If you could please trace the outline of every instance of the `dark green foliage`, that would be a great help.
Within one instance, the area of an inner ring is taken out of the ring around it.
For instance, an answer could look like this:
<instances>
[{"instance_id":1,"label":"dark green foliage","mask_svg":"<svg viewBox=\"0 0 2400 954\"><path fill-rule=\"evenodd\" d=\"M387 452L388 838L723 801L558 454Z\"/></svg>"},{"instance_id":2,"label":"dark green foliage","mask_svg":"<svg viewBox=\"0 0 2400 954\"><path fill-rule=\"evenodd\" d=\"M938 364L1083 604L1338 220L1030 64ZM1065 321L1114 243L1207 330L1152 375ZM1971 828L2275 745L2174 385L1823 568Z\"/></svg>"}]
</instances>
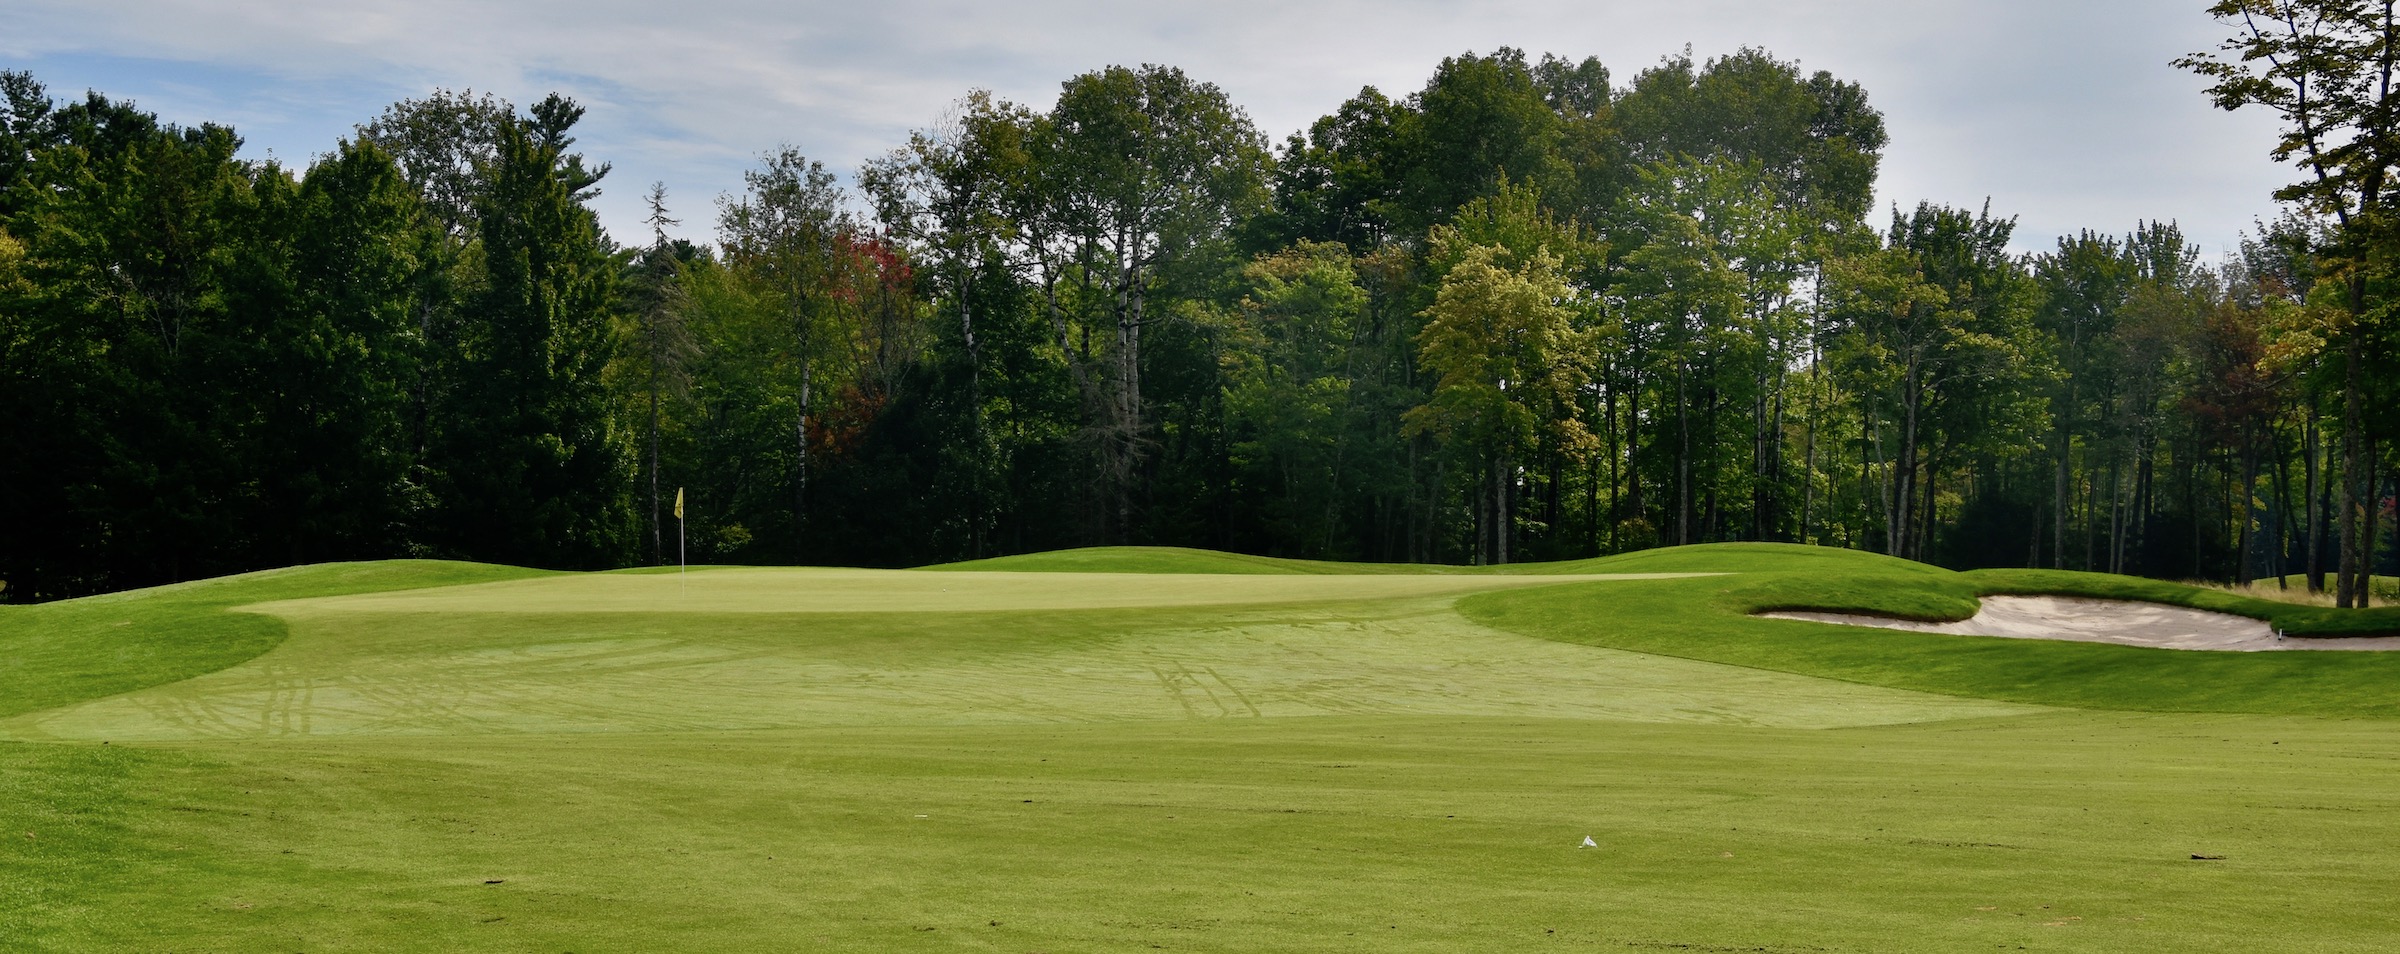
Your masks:
<instances>
[{"instance_id":1,"label":"dark green foliage","mask_svg":"<svg viewBox=\"0 0 2400 954\"><path fill-rule=\"evenodd\" d=\"M438 501L434 537L446 551L524 565L603 567L617 564L632 544L627 457L610 415L601 375L612 352L608 313L615 273L592 215L574 196L591 181L578 162L562 155L558 130L505 122L490 183L476 204L478 283L445 364L450 387L432 407L437 423L426 463Z\"/></svg>"},{"instance_id":2,"label":"dark green foliage","mask_svg":"<svg viewBox=\"0 0 2400 954\"><path fill-rule=\"evenodd\" d=\"M88 126L72 133L78 144L44 153L22 187L26 208L11 221L11 231L24 245L22 297L4 310L13 324L10 382L19 392L24 441L11 441L10 467L30 494L10 498L26 517L11 526L38 528L30 537L74 545L85 552L26 553L12 573L37 586L99 576L121 567L133 581L165 581L225 565L210 543L238 530L226 515L196 505L232 490L223 439L240 430L255 397L221 393L243 373L250 343L231 289L241 237L259 213L247 176L229 162L236 144L225 130L157 130L122 144ZM81 438L109 434L106 443Z\"/></svg>"},{"instance_id":3,"label":"dark green foliage","mask_svg":"<svg viewBox=\"0 0 2400 954\"><path fill-rule=\"evenodd\" d=\"M555 95L522 112L493 96L443 91L392 106L302 176L239 159L229 130L175 128L104 96L53 104L26 74L0 74L0 436L15 453L0 466L7 599L40 599L281 563L415 554L579 567L692 561L906 565L1108 543L1198 545L1279 557L1429 563L1578 561L1670 543L1824 542L1964 567L2040 566L2240 580L2290 574L2360 590L2358 568L2390 560L2393 431L2363 408L2393 401L2389 275L2347 268L2371 233L2298 217L2263 230L2236 265L2206 268L2172 223L2072 237L2047 255L2014 254L2006 215L1923 203L1879 230L1866 222L1887 131L1860 85L1756 49L1668 58L1620 83L1600 61L1501 49L1446 57L1411 91L1361 90L1274 153L1223 89L1168 65L1112 66L1070 78L1038 109L978 92L858 174L860 205L823 163L781 146L721 205L715 244L672 239L660 183L647 242L629 249L600 234L586 203L609 166L571 152L582 107ZM2271 89L2243 80L2216 92L2237 101Z\"/></svg>"},{"instance_id":4,"label":"dark green foliage","mask_svg":"<svg viewBox=\"0 0 2400 954\"><path fill-rule=\"evenodd\" d=\"M1466 202L1487 194L1499 178L1544 184L1566 179L1571 173L1559 151L1567 119L1547 100L1522 52L1504 47L1485 57L1470 53L1444 60L1423 90L1411 97L1411 108L1399 128L1399 180L1392 207L1393 223L1402 231L1419 233L1443 221ZM1590 106L1590 91L1580 97Z\"/></svg>"},{"instance_id":5,"label":"dark green foliage","mask_svg":"<svg viewBox=\"0 0 2400 954\"><path fill-rule=\"evenodd\" d=\"M591 216L572 196L594 177L558 151L571 110L552 109L541 146L519 133L505 163L483 166L477 235L460 237L426 215L422 191L373 139L344 143L298 178L273 163L241 161L230 129L162 127L152 116L101 97L51 107L22 75L10 74L8 136L31 149L10 186L0 237L1 437L10 449L0 469L9 544L0 554L7 599L40 599L277 565L444 550L536 563L613 565L625 551L623 468L597 372L605 359L609 266Z\"/></svg>"}]
</instances>

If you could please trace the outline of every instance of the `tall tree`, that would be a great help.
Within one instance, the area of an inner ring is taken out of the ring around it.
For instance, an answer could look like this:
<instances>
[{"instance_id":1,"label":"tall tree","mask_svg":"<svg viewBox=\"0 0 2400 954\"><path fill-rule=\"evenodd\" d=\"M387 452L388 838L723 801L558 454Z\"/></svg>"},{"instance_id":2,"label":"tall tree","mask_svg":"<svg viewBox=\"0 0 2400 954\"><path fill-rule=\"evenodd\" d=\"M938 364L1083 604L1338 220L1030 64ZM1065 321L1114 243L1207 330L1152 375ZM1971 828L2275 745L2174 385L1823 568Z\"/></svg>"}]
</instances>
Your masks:
<instances>
[{"instance_id":1,"label":"tall tree","mask_svg":"<svg viewBox=\"0 0 2400 954\"><path fill-rule=\"evenodd\" d=\"M979 316L979 306L1015 286L1014 276L995 276L991 272L1010 268L1006 252L1015 234L1005 206L1012 182L1026 175L1026 133L1032 122L1025 109L975 90L933 128L912 133L909 144L865 165L859 178L888 233L928 265L930 291L944 298L955 323L939 340L955 341L965 377L964 412L967 444L952 465L967 472L966 550L971 557L984 557L994 525L994 489L1008 468L1009 452L991 430L985 385L988 339L994 337L990 316Z\"/></svg>"},{"instance_id":2,"label":"tall tree","mask_svg":"<svg viewBox=\"0 0 2400 954\"><path fill-rule=\"evenodd\" d=\"M764 157L761 167L745 173L746 191L741 197L722 200L718 230L728 265L763 286L785 314L789 338L779 352L788 354L792 376L792 475L793 553L809 547L811 436L820 367L830 361L839 330L833 326L834 312L828 290L835 284L849 233L856 228L844 208L846 198L832 174L788 144Z\"/></svg>"},{"instance_id":3,"label":"tall tree","mask_svg":"<svg viewBox=\"0 0 2400 954\"><path fill-rule=\"evenodd\" d=\"M2400 241L2391 207L2393 171L2400 163L2400 89L2394 89L2395 69L2400 67L2400 7L2390 0L2221 0L2208 11L2233 33L2216 51L2180 58L2176 63L2213 81L2208 94L2221 109L2263 108L2281 118L2284 128L2269 154L2299 167L2302 179L2277 191L2277 197L2334 222L2338 228L2322 254L2341 285L2343 311L2323 335L2342 354L2342 472L2337 517L2341 541L2336 597L2339 606L2358 604L2370 568L2366 553L2372 542L2365 517L2376 467L2367 451L2366 391L2380 370L2368 368L2370 343L2385 322L2370 295L2370 283L2390 267L2388 250Z\"/></svg>"},{"instance_id":4,"label":"tall tree","mask_svg":"<svg viewBox=\"0 0 2400 954\"><path fill-rule=\"evenodd\" d=\"M460 242L469 239L476 213L477 198L487 185L488 172L496 166L505 126L515 118L514 106L492 94L438 89L426 97L394 103L375 119L356 128L359 139L372 142L395 159L407 180L420 191L429 214Z\"/></svg>"},{"instance_id":5,"label":"tall tree","mask_svg":"<svg viewBox=\"0 0 2400 954\"><path fill-rule=\"evenodd\" d=\"M1589 451L1590 436L1578 418L1557 414L1558 407L1572 407L1574 392L1586 382L1586 349L1574 325L1573 292L1560 275L1561 260L1543 250L1520 260L1499 245L1472 245L1452 252L1458 261L1445 275L1418 340L1422 362L1438 378L1430 401L1405 415L1411 431L1431 434L1462 453L1473 466L1467 470L1478 515L1476 562L1509 563L1513 514L1510 499L1514 471L1546 434L1574 453ZM1455 240L1451 234L1436 234L1436 245Z\"/></svg>"},{"instance_id":6,"label":"tall tree","mask_svg":"<svg viewBox=\"0 0 2400 954\"><path fill-rule=\"evenodd\" d=\"M382 557L406 553L428 501L413 477L416 461L408 432L409 386L428 357L415 317L419 270L441 254L418 197L389 156L368 140L352 140L311 166L288 207L288 310L276 316L268 380L276 382L257 455L265 478L255 523L280 537L275 543L294 562Z\"/></svg>"},{"instance_id":7,"label":"tall tree","mask_svg":"<svg viewBox=\"0 0 2400 954\"><path fill-rule=\"evenodd\" d=\"M664 485L662 479L667 405L684 397L690 386L688 367L696 346L686 322L689 297L682 278L688 263L700 259L704 252L688 242L671 239L665 229L680 223L669 215L664 182L656 182L645 196L652 241L631 262L622 285L628 299L622 311L626 321L619 337L620 377L630 379L630 390L638 396L643 443L649 561L663 564Z\"/></svg>"},{"instance_id":8,"label":"tall tree","mask_svg":"<svg viewBox=\"0 0 2400 954\"><path fill-rule=\"evenodd\" d=\"M1878 501L1886 552L1912 558L1925 557L1938 514L1933 480L1943 468L1945 452L1958 451L1982 433L1981 418L1998 410L2023 415L2031 406L2022 401L1999 403L1979 391L2029 380L2032 296L2018 265L2005 251L2013 222L1926 203L1909 216L1896 213L1885 250L1835 264L1829 271L1837 337L1835 356L1855 391L1870 400L1867 441L1881 447L1887 427L1891 443L1878 455L1886 470Z\"/></svg>"},{"instance_id":9,"label":"tall tree","mask_svg":"<svg viewBox=\"0 0 2400 954\"><path fill-rule=\"evenodd\" d=\"M1226 413L1233 436L1231 465L1244 496L1257 502L1265 549L1281 555L1324 557L1333 551L1344 516L1345 466L1357 465L1348 452L1357 441L1351 412L1356 339L1369 300L1345 247L1334 243L1303 243L1281 253L1260 257L1242 271L1247 289L1233 317L1224 354Z\"/></svg>"},{"instance_id":10,"label":"tall tree","mask_svg":"<svg viewBox=\"0 0 2400 954\"><path fill-rule=\"evenodd\" d=\"M616 433L602 374L612 354L610 311L615 273L593 214L576 196L591 184L578 163L568 161L559 117L571 122L572 108L550 120L506 120L486 187L476 196L472 289L458 333L455 377L443 399L435 454L443 514L442 539L454 553L527 565L607 567L626 554L632 528L623 444Z\"/></svg>"},{"instance_id":11,"label":"tall tree","mask_svg":"<svg viewBox=\"0 0 2400 954\"><path fill-rule=\"evenodd\" d=\"M1169 66L1113 67L1069 80L1031 145L1036 215L1049 220L1027 236L1035 242L1050 288L1071 274L1095 313L1079 316L1052 299L1051 313L1060 343L1093 401L1106 497L1103 519L1107 539L1127 540L1134 523L1135 488L1147 440L1143 384L1145 331L1173 313L1153 305L1154 294L1202 282L1206 265L1230 262L1232 226L1265 207L1270 156L1250 120L1213 84L1198 82ZM1101 335L1099 350L1090 347L1094 331Z\"/></svg>"}]
</instances>

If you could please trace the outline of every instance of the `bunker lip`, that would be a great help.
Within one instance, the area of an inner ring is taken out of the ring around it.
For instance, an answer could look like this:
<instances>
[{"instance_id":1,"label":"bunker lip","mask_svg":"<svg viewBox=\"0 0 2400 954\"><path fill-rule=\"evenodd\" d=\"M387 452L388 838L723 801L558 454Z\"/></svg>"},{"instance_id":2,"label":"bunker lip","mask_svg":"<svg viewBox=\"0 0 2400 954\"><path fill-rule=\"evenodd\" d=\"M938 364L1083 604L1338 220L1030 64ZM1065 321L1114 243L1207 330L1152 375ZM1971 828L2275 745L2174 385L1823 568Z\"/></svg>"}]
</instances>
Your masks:
<instances>
[{"instance_id":1,"label":"bunker lip","mask_svg":"<svg viewBox=\"0 0 2400 954\"><path fill-rule=\"evenodd\" d=\"M2270 623L2246 617L2154 603L2081 597L1992 595L1981 598L1982 608L1973 618L1951 622L1926 622L1856 614L1781 610L1756 614L1765 617L1946 634L2098 642L2154 648L2229 651L2327 650L2400 650L2400 637L2279 637Z\"/></svg>"}]
</instances>

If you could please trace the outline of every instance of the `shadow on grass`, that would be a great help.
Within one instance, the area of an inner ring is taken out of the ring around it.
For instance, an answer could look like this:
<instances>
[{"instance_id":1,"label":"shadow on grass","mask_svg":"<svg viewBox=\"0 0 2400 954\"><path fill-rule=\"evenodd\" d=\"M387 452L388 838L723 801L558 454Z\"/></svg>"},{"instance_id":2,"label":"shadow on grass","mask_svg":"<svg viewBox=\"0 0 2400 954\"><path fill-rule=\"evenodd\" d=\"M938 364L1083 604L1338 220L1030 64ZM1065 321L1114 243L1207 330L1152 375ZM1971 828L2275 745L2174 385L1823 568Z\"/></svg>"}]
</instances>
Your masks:
<instances>
[{"instance_id":1,"label":"shadow on grass","mask_svg":"<svg viewBox=\"0 0 2400 954\"><path fill-rule=\"evenodd\" d=\"M1950 695L2076 708L2400 718L2400 652L2209 652L2132 647L2095 643L1960 636L1753 617L1766 610L1814 609L1938 621L1971 617L1979 594L2034 594L2141 600L2257 617L2297 633L2357 635L2400 632L2400 610L2343 611L2276 603L2172 583L2106 575L2052 571L1891 572L1754 572L1609 589L1580 584L1471 596L1458 604L1465 615L1485 625L1542 638Z\"/></svg>"},{"instance_id":2,"label":"shadow on grass","mask_svg":"<svg viewBox=\"0 0 2400 954\"><path fill-rule=\"evenodd\" d=\"M286 568L42 604L0 607L0 718L193 678L247 661L272 649L287 637L284 621L264 614L228 612L230 608L269 600L376 592L546 576L550 571L449 561L397 560Z\"/></svg>"}]
</instances>

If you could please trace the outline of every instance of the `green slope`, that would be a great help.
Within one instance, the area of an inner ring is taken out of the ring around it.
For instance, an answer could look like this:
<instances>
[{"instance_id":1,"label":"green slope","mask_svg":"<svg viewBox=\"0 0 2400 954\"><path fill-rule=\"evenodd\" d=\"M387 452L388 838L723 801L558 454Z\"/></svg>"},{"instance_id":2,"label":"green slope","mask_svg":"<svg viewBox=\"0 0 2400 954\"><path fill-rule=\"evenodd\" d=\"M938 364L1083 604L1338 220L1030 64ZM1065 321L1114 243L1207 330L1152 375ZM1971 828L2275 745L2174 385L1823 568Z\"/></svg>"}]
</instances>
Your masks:
<instances>
[{"instance_id":1,"label":"green slope","mask_svg":"<svg viewBox=\"0 0 2400 954\"><path fill-rule=\"evenodd\" d=\"M2378 653L2219 654L1939 636L1747 618L1762 605L1802 605L1937 617L1966 615L1980 592L2063 587L2202 602L2218 598L2134 581L1960 573L1842 550L1723 544L1545 566L1407 573L1186 551L1103 550L1020 558L975 573L802 569L544 575L502 568L422 564L307 569L0 613L0 648L43 650L8 678L49 692L47 705L0 720L0 732L68 741L0 743L0 949L15 951L1280 951L1515 952L1531 949L1817 951L2383 951L2400 926L2385 901L2400 889L2400 734L2391 720L2246 714L2265 710L2377 715ZM1723 573L1715 577L1579 579L1560 574ZM2280 675L2293 662L2364 667ZM2235 715L2127 712L2218 707Z\"/></svg>"},{"instance_id":2,"label":"green slope","mask_svg":"<svg viewBox=\"0 0 2400 954\"><path fill-rule=\"evenodd\" d=\"M2073 642L1955 636L1753 617L1769 609L1821 609L1930 620L1962 619L1973 614L1978 594L2030 593L2153 601L2257 617L2297 631L2328 635L2400 631L2392 610L2342 611L2275 603L2172 583L2099 574L2012 570L1962 573L1888 566L1868 572L1753 572L1718 578L1662 581L1637 588L1604 591L1579 585L1470 596L1459 603L1462 615L1495 628L1569 642L1823 677L1865 684L2031 704L2117 710L2270 713L2400 718L2400 652L2196 652ZM1664 565L1742 565L1682 559Z\"/></svg>"},{"instance_id":3,"label":"green slope","mask_svg":"<svg viewBox=\"0 0 2400 954\"><path fill-rule=\"evenodd\" d=\"M1860 551L1777 543L1720 543L1654 549L1580 560L1481 566L1435 564L1320 561L1259 556L1181 547L1121 546L1080 548L928 566L922 570L1165 574L1316 575L1446 575L1451 574L1552 575L1605 573L1864 572L1945 575L1951 571L1907 560Z\"/></svg>"},{"instance_id":4,"label":"green slope","mask_svg":"<svg viewBox=\"0 0 2400 954\"><path fill-rule=\"evenodd\" d=\"M227 612L232 607L278 599L423 588L547 575L546 571L447 561L402 560L318 565L266 571L44 604L0 607L0 718L186 679L247 661L279 644L287 633L280 619L256 614Z\"/></svg>"},{"instance_id":5,"label":"green slope","mask_svg":"<svg viewBox=\"0 0 2400 954\"><path fill-rule=\"evenodd\" d=\"M1402 574L1482 572L1480 568L1425 564L1346 563L1266 557L1192 548L1147 546L1113 546L1070 549L937 565L921 568L934 571L990 571L1035 572L1273 575L1312 574Z\"/></svg>"},{"instance_id":6,"label":"green slope","mask_svg":"<svg viewBox=\"0 0 2400 954\"><path fill-rule=\"evenodd\" d=\"M697 571L687 578L590 574L254 604L247 610L284 620L291 637L260 658L189 680L0 720L0 738L100 741L617 731L749 730L816 726L1103 722L1401 713L1708 722L1824 727L2010 714L2022 708L1575 646L1491 630L1460 619L1451 606L1462 593L1553 585L1548 576L1244 576L1029 573L926 574L909 571L789 568ZM1654 579L1611 577L1596 585L1634 589Z\"/></svg>"}]
</instances>

